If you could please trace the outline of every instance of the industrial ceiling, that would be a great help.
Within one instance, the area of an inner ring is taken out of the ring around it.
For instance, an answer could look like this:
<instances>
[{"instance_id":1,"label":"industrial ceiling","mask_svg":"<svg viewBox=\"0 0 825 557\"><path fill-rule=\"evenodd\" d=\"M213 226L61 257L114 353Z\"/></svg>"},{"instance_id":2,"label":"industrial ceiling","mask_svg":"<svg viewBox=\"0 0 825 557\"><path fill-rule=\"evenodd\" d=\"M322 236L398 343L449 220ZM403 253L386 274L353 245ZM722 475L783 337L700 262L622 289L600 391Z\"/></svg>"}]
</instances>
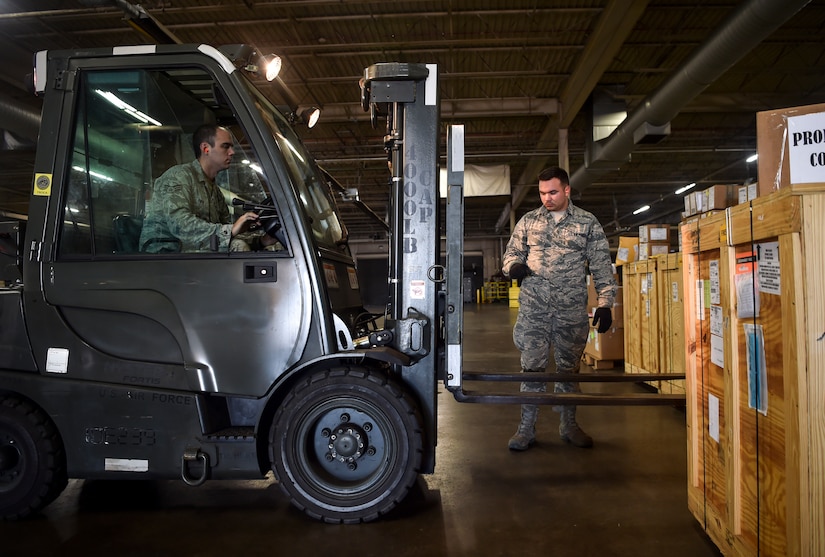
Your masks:
<instances>
[{"instance_id":1,"label":"industrial ceiling","mask_svg":"<svg viewBox=\"0 0 825 557\"><path fill-rule=\"evenodd\" d=\"M384 126L373 127L360 106L358 81L366 67L382 61L438 64L442 137L450 124L464 124L466 164L510 166L512 195L467 199L465 227L467 238L508 236L512 220L537 205L536 176L543 167L561 163L571 172L575 203L597 215L613 241L620 234L634 234L638 225L653 222L678 223L685 203L675 190L695 181L697 190L716 184L742 184L757 180L756 165L745 160L756 151L756 111L825 102L825 0L564 0L385 1L365 0L147 0L138 5L127 0L5 0L0 3L0 46L4 59L0 69L0 123L2 132L0 210L24 215L33 172L32 139L39 109L38 100L24 91L23 82L35 51L167 42L222 44L247 43L282 56L281 84L264 91L278 104L321 107L321 121L312 129L300 127L300 135L325 169L347 188L358 188L361 199L379 215L386 215L389 177L383 145ZM377 240L386 236L380 224L350 204L340 203L352 239ZM601 126L616 109L626 110L627 118L615 129ZM648 212L633 214L642 205L650 205Z\"/></svg>"}]
</instances>

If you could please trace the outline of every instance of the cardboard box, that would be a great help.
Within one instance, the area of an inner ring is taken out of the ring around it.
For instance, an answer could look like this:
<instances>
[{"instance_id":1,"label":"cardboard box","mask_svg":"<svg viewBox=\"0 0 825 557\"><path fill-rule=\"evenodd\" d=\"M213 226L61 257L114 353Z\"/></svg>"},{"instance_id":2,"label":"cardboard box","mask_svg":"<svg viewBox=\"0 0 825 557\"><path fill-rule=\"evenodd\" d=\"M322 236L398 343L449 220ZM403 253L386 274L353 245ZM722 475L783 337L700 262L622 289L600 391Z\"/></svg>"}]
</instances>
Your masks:
<instances>
[{"instance_id":1,"label":"cardboard box","mask_svg":"<svg viewBox=\"0 0 825 557\"><path fill-rule=\"evenodd\" d=\"M738 198L738 185L714 185L700 192L701 198L701 203L702 207L700 212L705 212L715 210L723 210L735 204Z\"/></svg>"},{"instance_id":2,"label":"cardboard box","mask_svg":"<svg viewBox=\"0 0 825 557\"><path fill-rule=\"evenodd\" d=\"M758 189L758 196L764 196L791 184L790 167L790 160L792 155L797 153L791 153L792 146L796 150L793 140L789 132L788 119L800 116L825 112L825 104L812 105L757 112ZM825 166L819 166L816 171L821 173L822 179L811 183L825 184ZM819 144L817 152L825 152L825 144Z\"/></svg>"},{"instance_id":3,"label":"cardboard box","mask_svg":"<svg viewBox=\"0 0 825 557\"><path fill-rule=\"evenodd\" d=\"M690 192L686 198L688 200L690 208L690 216L698 214L697 201L697 195L699 192L694 191Z\"/></svg>"},{"instance_id":4,"label":"cardboard box","mask_svg":"<svg viewBox=\"0 0 825 557\"><path fill-rule=\"evenodd\" d=\"M615 265L618 266L638 260L639 238L635 237L620 236L616 257Z\"/></svg>"},{"instance_id":5,"label":"cardboard box","mask_svg":"<svg viewBox=\"0 0 825 557\"><path fill-rule=\"evenodd\" d=\"M758 194L758 183L754 183L738 187L738 204L746 203L756 198Z\"/></svg>"},{"instance_id":6,"label":"cardboard box","mask_svg":"<svg viewBox=\"0 0 825 557\"><path fill-rule=\"evenodd\" d=\"M620 360L624 359L624 332L622 328L613 326L605 333L598 333L595 328L591 327L588 336L585 352L589 355L598 360Z\"/></svg>"},{"instance_id":7,"label":"cardboard box","mask_svg":"<svg viewBox=\"0 0 825 557\"><path fill-rule=\"evenodd\" d=\"M669 242L648 242L639 244L639 260L646 260L658 255L665 255L669 253L670 247Z\"/></svg>"},{"instance_id":8,"label":"cardboard box","mask_svg":"<svg viewBox=\"0 0 825 557\"><path fill-rule=\"evenodd\" d=\"M652 242L670 242L670 224L648 224L639 226L639 243Z\"/></svg>"}]
</instances>

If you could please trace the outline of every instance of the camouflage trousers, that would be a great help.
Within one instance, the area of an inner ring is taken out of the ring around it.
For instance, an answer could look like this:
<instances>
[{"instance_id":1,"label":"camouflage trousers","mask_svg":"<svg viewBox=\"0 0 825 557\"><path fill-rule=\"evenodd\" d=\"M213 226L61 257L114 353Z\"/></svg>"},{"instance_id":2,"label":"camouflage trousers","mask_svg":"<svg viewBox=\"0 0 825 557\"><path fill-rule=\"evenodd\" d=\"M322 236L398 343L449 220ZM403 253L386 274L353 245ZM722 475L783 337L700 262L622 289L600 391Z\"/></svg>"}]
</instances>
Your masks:
<instances>
[{"instance_id":1,"label":"camouflage trousers","mask_svg":"<svg viewBox=\"0 0 825 557\"><path fill-rule=\"evenodd\" d=\"M519 297L519 312L513 332L514 343L521 353L521 368L526 371L544 372L547 366L552 348L557 373L578 373L589 329L588 318L585 305L586 293L563 293L551 289L547 281L538 277L529 277L523 281ZM580 392L579 383L557 382L553 390L558 393ZM521 392L546 392L546 382L522 382Z\"/></svg>"}]
</instances>

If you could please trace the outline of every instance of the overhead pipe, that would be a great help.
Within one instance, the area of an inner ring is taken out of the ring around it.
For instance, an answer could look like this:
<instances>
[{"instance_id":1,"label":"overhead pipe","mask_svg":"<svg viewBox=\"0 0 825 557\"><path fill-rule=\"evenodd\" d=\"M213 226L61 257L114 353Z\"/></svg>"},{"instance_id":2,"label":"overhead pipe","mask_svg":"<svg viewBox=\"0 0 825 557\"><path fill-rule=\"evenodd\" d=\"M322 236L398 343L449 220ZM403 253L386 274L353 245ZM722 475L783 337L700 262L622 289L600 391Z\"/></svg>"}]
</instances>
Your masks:
<instances>
[{"instance_id":1,"label":"overhead pipe","mask_svg":"<svg viewBox=\"0 0 825 557\"><path fill-rule=\"evenodd\" d=\"M667 125L680 111L683 107L728 70L746 54L810 2L810 0L750 0L740 5L707 40L703 42L685 63L635 109L610 136L598 143L594 152L590 154L589 162L577 169L570 177L571 186L580 192L592 184L595 179L624 163L635 147L634 136L638 130L648 127L658 128Z\"/></svg>"},{"instance_id":2,"label":"overhead pipe","mask_svg":"<svg viewBox=\"0 0 825 557\"><path fill-rule=\"evenodd\" d=\"M22 139L34 142L37 141L40 124L40 110L29 106L11 97L4 97L0 103L0 128L11 132Z\"/></svg>"}]
</instances>

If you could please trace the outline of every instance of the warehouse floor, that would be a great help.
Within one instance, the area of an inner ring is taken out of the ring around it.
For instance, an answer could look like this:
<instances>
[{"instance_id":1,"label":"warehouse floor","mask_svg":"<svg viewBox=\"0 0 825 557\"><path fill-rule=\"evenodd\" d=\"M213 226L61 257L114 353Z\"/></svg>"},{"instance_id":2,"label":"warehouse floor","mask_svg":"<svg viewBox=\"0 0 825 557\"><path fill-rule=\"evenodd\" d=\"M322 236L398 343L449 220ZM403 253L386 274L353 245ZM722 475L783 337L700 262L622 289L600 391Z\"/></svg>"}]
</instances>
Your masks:
<instances>
[{"instance_id":1,"label":"warehouse floor","mask_svg":"<svg viewBox=\"0 0 825 557\"><path fill-rule=\"evenodd\" d=\"M272 480L212 482L194 489L178 481L156 482L71 481L64 494L38 517L16 523L0 523L0 557L93 555L122 556L333 556L556 556L643 556L692 557L720 555L688 510L686 496L686 444L684 411L673 407L580 407L579 422L596 441L593 449L578 449L561 442L557 434L558 414L544 407L539 418L539 443L524 454L508 451L507 442L518 422L518 406L458 404L447 391L439 390L439 441L435 474L421 477L411 494L392 514L376 522L357 526L336 526L314 522L292 507ZM465 308L465 369L477 371L517 371L519 355L512 346L511 330L517 310L498 303ZM644 391L636 385L600 387L585 385L583 390Z\"/></svg>"}]
</instances>

